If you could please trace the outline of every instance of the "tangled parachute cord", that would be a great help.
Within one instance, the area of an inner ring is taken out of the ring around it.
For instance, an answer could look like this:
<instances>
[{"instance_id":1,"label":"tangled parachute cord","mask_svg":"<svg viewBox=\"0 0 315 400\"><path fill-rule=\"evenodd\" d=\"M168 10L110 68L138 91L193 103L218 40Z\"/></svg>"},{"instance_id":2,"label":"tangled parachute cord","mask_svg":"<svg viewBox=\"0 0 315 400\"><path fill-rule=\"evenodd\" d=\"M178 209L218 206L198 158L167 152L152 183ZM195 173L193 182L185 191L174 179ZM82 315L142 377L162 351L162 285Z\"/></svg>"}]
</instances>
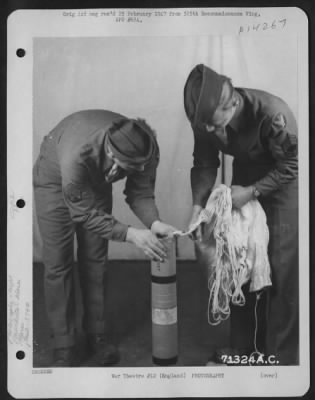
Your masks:
<instances>
[{"instance_id":1,"label":"tangled parachute cord","mask_svg":"<svg viewBox=\"0 0 315 400\"><path fill-rule=\"evenodd\" d=\"M215 189L209 199L205 210L202 211L203 215L201 217L206 224L207 234L213 233L216 245L215 258L215 264L212 272L208 280L209 297L208 306L208 322L212 325L217 325L222 321L228 319L230 315L230 300L233 304L241 306L245 304L245 297L241 287L248 281L249 274L246 262L247 234L241 235L239 216L232 212L232 204L231 189L224 185L220 185L217 189Z\"/></svg>"},{"instance_id":2,"label":"tangled parachute cord","mask_svg":"<svg viewBox=\"0 0 315 400\"><path fill-rule=\"evenodd\" d=\"M255 317L255 323L254 342L254 350L250 355L249 360L256 356L261 357L259 356L264 356L264 352L263 354L257 347L257 342L258 324L258 320L257 311L258 303L262 295L262 292L258 292L257 294L256 292L256 297L254 313ZM251 361L250 364L251 366Z\"/></svg>"},{"instance_id":3,"label":"tangled parachute cord","mask_svg":"<svg viewBox=\"0 0 315 400\"><path fill-rule=\"evenodd\" d=\"M202 224L202 240L199 244L200 255L205 259L210 270L208 281L209 296L208 305L208 322L213 325L219 324L222 320L226 320L230 314L230 303L241 306L245 305L245 298L242 288L245 283L250 281L250 292L257 292L271 285L270 268L267 251L269 238L269 232L266 222L266 216L261 206L257 200L251 200L239 210L232 209L231 189L225 185L220 185L212 193L207 203L206 208L202 210L196 223L186 232L176 231L174 235L182 236L191 235Z\"/></svg>"}]
</instances>

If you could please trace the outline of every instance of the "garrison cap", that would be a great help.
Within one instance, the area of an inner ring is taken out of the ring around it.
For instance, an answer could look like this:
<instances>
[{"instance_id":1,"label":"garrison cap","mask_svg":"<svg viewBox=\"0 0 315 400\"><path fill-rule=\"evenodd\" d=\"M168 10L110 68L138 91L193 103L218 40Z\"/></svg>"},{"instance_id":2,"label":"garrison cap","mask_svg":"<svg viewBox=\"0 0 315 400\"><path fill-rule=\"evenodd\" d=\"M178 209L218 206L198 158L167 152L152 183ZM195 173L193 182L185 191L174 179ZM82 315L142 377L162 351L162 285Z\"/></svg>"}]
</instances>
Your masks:
<instances>
[{"instance_id":1,"label":"garrison cap","mask_svg":"<svg viewBox=\"0 0 315 400\"><path fill-rule=\"evenodd\" d=\"M108 131L105 140L105 147L108 147L116 158L120 161L127 164L132 168L145 164L149 162L156 149L156 142L154 134L151 128L147 125L145 121L138 119L139 120L125 118L113 124Z\"/></svg>"},{"instance_id":2,"label":"garrison cap","mask_svg":"<svg viewBox=\"0 0 315 400\"><path fill-rule=\"evenodd\" d=\"M202 64L199 64L190 72L184 88L184 105L186 114L193 126L199 126L210 122L216 109L219 104L223 86L223 83L229 79L222 75L220 75L210 68Z\"/></svg>"}]
</instances>

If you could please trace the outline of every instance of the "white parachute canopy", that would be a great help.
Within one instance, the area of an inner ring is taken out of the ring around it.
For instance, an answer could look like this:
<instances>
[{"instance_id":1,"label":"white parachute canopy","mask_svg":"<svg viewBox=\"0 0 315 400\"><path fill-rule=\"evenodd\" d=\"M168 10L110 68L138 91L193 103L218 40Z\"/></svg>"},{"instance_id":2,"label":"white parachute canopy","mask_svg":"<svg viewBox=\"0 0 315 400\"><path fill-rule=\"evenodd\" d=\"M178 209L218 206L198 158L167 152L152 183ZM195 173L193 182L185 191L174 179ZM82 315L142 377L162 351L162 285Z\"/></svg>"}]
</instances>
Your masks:
<instances>
[{"instance_id":1,"label":"white parachute canopy","mask_svg":"<svg viewBox=\"0 0 315 400\"><path fill-rule=\"evenodd\" d=\"M208 282L209 292L209 300L208 319L210 323L215 325L228 318L230 314L230 302L240 306L245 304L245 298L242 288L245 283L250 282L249 291L257 292L271 285L270 272L270 266L267 252L269 239L269 231L267 226L265 213L258 200L251 200L240 209L232 209L231 189L225 185L219 185L212 193L196 224L189 232L193 231L202 224L202 240L198 246L199 259L206 263L209 271Z\"/></svg>"}]
</instances>

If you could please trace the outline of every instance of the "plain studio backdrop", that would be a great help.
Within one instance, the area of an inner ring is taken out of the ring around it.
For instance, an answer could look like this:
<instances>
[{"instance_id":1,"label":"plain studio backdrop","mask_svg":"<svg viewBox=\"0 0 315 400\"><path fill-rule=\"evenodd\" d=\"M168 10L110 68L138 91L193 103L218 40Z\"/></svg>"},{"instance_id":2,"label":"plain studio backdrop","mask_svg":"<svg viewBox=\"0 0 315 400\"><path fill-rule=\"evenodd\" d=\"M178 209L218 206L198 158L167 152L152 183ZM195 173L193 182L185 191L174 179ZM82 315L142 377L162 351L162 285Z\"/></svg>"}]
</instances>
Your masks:
<instances>
[{"instance_id":1,"label":"plain studio backdrop","mask_svg":"<svg viewBox=\"0 0 315 400\"><path fill-rule=\"evenodd\" d=\"M190 183L190 169L192 165L193 134L183 108L183 88L189 72L196 64L203 63L231 78L234 86L265 90L284 99L297 117L297 41L295 36L287 36L255 33L244 37L227 36L135 37L59 38L35 38L34 43L33 107L33 162L37 158L42 138L67 115L83 109L107 109L132 118L144 118L157 133L161 156L156 185L156 198L161 218L179 229L186 229L192 206ZM141 227L139 220L134 216L125 202L123 192L125 181L113 185L114 204L113 215L122 222ZM144 259L142 252L132 245L110 242L109 257L113 259ZM193 244L187 237L178 240L178 258L183 259L195 259ZM42 244L34 211L34 261L42 261ZM225 157L224 170L219 169L217 182L231 183L231 157Z\"/></svg>"}]
</instances>

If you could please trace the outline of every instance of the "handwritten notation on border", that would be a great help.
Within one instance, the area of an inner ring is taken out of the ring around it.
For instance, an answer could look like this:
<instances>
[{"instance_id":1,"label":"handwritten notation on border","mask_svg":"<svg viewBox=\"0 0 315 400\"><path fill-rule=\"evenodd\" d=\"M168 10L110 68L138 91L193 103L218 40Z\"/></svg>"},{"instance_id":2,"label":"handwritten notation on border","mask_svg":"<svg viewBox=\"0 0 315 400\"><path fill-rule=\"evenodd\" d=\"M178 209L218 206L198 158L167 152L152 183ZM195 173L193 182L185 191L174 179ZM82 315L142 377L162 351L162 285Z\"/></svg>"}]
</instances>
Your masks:
<instances>
[{"instance_id":1,"label":"handwritten notation on border","mask_svg":"<svg viewBox=\"0 0 315 400\"><path fill-rule=\"evenodd\" d=\"M287 23L287 19L283 19L279 20L274 20L270 22L259 22L246 25L242 25L240 26L238 34L240 35L246 33L257 32L270 31L275 30L284 29Z\"/></svg>"}]
</instances>

